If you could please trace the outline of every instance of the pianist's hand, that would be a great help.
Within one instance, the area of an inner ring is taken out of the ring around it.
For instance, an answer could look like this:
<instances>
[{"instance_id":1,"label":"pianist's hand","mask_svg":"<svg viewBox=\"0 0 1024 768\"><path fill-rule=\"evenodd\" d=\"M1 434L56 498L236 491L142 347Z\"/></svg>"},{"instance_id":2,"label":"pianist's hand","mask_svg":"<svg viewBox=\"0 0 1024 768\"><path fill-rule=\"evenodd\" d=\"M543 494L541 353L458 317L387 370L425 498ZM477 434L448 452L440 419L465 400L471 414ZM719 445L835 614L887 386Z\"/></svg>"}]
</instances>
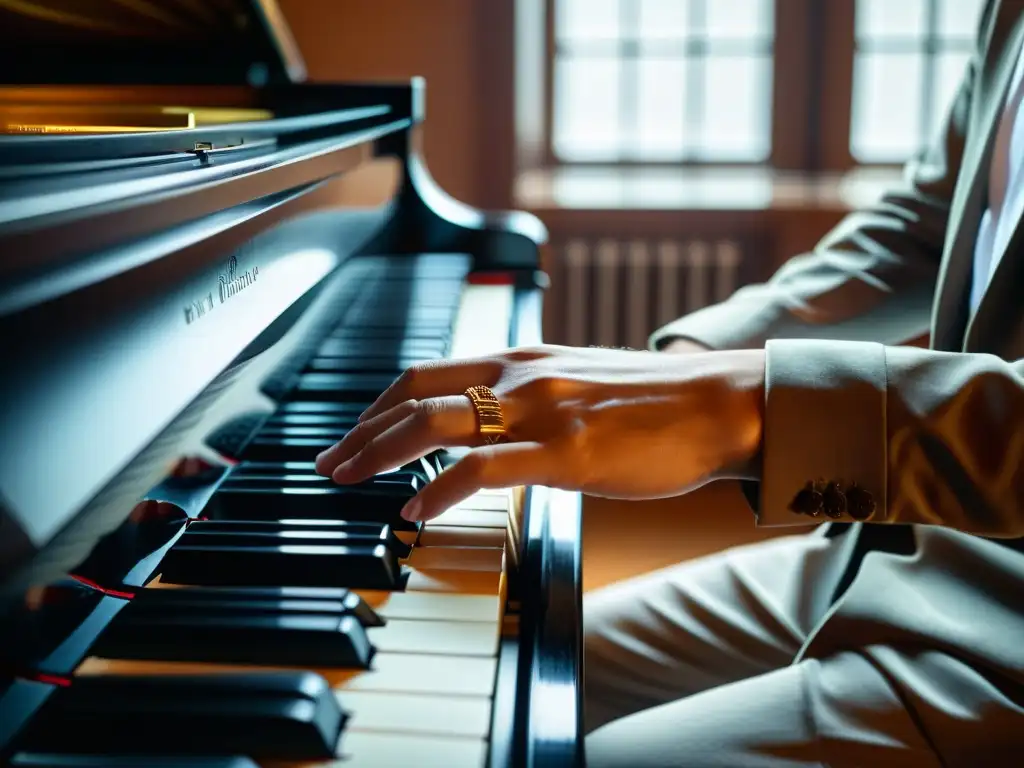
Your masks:
<instances>
[{"instance_id":1,"label":"pianist's hand","mask_svg":"<svg viewBox=\"0 0 1024 768\"><path fill-rule=\"evenodd\" d=\"M679 495L718 477L752 476L749 467L761 444L765 352L761 350L727 351L679 355L594 348L545 347L512 350L484 358L424 364L407 370L363 415L357 428L317 458L317 470L340 483L357 482L442 447L477 446L421 491L402 512L409 519L428 520L481 489L536 484L586 492L593 495L637 499ZM473 385L489 385L501 402L508 434L507 442L484 446L478 436L475 412L464 391Z\"/></svg>"}]
</instances>

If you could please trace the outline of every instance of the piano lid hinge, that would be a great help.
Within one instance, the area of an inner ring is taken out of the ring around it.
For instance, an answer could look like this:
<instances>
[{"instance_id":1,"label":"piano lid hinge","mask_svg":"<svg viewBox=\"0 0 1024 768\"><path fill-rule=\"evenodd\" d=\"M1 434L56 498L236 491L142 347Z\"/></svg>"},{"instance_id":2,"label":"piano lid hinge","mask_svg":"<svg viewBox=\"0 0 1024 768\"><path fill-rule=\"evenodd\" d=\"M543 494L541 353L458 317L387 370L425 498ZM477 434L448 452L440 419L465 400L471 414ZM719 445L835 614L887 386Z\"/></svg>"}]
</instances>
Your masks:
<instances>
[{"instance_id":1,"label":"piano lid hinge","mask_svg":"<svg viewBox=\"0 0 1024 768\"><path fill-rule=\"evenodd\" d=\"M208 152L213 151L214 147L213 142L195 142L192 150L190 150L204 165L208 164L210 160Z\"/></svg>"}]
</instances>

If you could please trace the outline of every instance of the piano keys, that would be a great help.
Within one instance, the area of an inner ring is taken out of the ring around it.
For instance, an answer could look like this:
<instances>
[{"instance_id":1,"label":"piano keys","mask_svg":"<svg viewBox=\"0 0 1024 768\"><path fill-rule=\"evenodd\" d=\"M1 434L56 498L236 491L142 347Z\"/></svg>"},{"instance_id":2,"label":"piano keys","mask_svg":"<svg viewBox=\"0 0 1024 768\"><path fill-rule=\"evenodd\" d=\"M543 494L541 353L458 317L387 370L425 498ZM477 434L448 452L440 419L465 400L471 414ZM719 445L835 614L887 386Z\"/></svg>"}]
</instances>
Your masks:
<instances>
[{"instance_id":1,"label":"piano keys","mask_svg":"<svg viewBox=\"0 0 1024 768\"><path fill-rule=\"evenodd\" d=\"M579 498L545 488L484 490L428 523L409 523L398 516L403 504L460 455L442 451L353 486L338 486L312 471L315 455L352 429L360 412L410 364L539 343L543 276L538 271L543 228L527 214L487 214L452 202L435 187L413 147L423 126L423 82L390 86L317 85L278 81L188 92L199 104L259 111L260 119L177 130L101 134L0 136L0 389L0 763L22 766L279 768L405 765L488 768L581 765ZM357 207L321 194L335 180L396 159L405 172L391 199L377 208ZM103 102L132 95L114 83L105 88L66 88L61 99ZM29 92L0 89L0 103Z\"/></svg>"}]
</instances>

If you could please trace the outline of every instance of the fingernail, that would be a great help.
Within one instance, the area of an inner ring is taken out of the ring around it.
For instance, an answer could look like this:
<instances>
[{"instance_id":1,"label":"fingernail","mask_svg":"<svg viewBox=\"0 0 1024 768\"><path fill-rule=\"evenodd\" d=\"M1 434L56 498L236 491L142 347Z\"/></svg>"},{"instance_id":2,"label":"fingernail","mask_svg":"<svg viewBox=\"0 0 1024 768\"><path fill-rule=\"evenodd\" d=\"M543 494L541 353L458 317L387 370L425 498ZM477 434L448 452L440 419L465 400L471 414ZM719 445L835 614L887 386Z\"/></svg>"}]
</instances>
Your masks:
<instances>
[{"instance_id":1,"label":"fingernail","mask_svg":"<svg viewBox=\"0 0 1024 768\"><path fill-rule=\"evenodd\" d=\"M415 522L419 516L421 506L418 499L414 498L407 503L402 510L401 515L404 519L410 522Z\"/></svg>"}]
</instances>

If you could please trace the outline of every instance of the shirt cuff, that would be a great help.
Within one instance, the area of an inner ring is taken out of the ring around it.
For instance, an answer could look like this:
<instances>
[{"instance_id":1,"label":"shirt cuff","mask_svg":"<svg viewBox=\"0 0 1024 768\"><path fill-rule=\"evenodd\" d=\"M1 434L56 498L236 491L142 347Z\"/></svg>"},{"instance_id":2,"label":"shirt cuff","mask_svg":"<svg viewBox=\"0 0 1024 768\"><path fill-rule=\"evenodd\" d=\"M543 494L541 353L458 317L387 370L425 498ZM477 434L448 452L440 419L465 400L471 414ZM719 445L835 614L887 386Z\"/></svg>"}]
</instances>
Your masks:
<instances>
[{"instance_id":1,"label":"shirt cuff","mask_svg":"<svg viewBox=\"0 0 1024 768\"><path fill-rule=\"evenodd\" d=\"M877 343L810 340L772 340L766 346L765 395L760 502L756 520L760 526L806 525L810 522L884 520L888 517L886 505L887 477L886 384L885 347Z\"/></svg>"}]
</instances>

